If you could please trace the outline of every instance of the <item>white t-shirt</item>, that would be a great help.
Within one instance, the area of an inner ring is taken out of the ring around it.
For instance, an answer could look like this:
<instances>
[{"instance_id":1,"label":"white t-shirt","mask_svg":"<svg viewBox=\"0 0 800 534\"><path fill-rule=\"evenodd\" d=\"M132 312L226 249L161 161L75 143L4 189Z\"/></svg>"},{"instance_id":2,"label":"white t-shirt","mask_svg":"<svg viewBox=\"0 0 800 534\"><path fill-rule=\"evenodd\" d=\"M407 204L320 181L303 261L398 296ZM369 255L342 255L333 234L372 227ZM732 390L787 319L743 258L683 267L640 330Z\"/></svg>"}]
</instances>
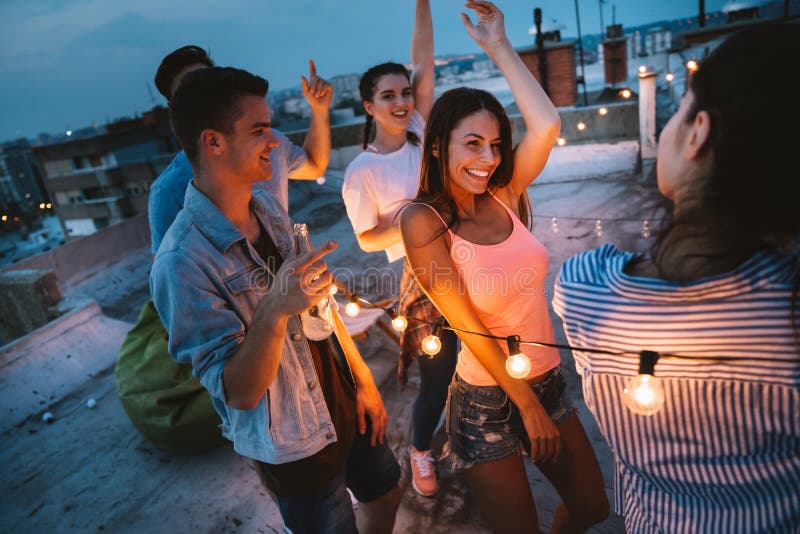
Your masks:
<instances>
[{"instance_id":1,"label":"white t-shirt","mask_svg":"<svg viewBox=\"0 0 800 534\"><path fill-rule=\"evenodd\" d=\"M359 234L382 224L388 225L395 221L395 217L400 209L408 202L416 197L418 191L422 150L422 137L424 133L425 122L421 115L415 110L409 123L408 129L420 138L420 143L416 145L408 141L398 150L388 154L381 154L368 150L361 153L349 164L345 172L342 193L347 212L355 233ZM389 263L405 257L404 245L400 242L385 250Z\"/></svg>"}]
</instances>

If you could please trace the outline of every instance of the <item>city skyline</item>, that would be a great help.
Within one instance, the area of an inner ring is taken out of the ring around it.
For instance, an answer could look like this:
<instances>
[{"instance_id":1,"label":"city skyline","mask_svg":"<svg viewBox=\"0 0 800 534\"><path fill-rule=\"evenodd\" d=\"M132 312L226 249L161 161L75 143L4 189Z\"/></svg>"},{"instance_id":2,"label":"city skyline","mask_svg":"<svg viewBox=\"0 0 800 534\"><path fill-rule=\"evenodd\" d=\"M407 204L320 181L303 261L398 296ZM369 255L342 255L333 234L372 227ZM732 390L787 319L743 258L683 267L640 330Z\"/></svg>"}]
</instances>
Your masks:
<instances>
[{"instance_id":1,"label":"city skyline","mask_svg":"<svg viewBox=\"0 0 800 534\"><path fill-rule=\"evenodd\" d=\"M323 77L361 72L373 64L389 60L409 62L414 2L374 2L355 0L344 10L332 0L317 1L297 0L289 5L251 0L232 0L223 9L208 0L163 2L143 0L132 6L118 1L88 0L29 2L10 0L0 5L0 20L4 20L1 40L0 69L5 82L0 89L0 101L4 102L0 139L33 138L43 132L51 134L98 124L124 116L132 116L164 102L151 83L161 57L188 42L208 48L217 64L241 67L268 78L274 90L298 87L300 74L306 74L308 58L314 58ZM565 37L577 35L574 3L551 0L535 2L517 0L497 3L505 11L507 32L514 47L524 47L534 43L529 31L534 7L541 7L546 21L556 18ZM626 27L696 15L697 1L681 0L670 3L605 0L603 23L610 24L612 5L616 5L616 20ZM481 52L464 31L458 15L464 8L461 2L432 0L437 56ZM597 34L600 30L600 3L582 0L579 10L582 34ZM706 12L719 11L726 1L706 1Z\"/></svg>"}]
</instances>

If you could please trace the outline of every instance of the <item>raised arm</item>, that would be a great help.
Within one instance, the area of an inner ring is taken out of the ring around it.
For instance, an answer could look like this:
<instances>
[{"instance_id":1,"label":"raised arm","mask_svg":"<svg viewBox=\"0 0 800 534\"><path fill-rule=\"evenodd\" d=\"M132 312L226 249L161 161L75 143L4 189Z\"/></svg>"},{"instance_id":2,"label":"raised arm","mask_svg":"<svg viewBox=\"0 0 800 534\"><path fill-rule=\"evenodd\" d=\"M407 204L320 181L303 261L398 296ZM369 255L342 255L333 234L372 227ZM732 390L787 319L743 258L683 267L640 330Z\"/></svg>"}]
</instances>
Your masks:
<instances>
[{"instance_id":1,"label":"raised arm","mask_svg":"<svg viewBox=\"0 0 800 534\"><path fill-rule=\"evenodd\" d=\"M416 5L414 27L412 37L412 88L415 101L415 108L427 122L434 100L434 56L432 19L429 0L417 0Z\"/></svg>"},{"instance_id":2,"label":"raised arm","mask_svg":"<svg viewBox=\"0 0 800 534\"><path fill-rule=\"evenodd\" d=\"M466 285L459 280L457 269L450 256L447 231L442 233L443 225L429 207L414 203L402 211L401 230L408 260L420 286L452 327L486 335L491 334L477 315L467 294L459 289ZM505 354L496 340L481 336L456 331L458 335L519 409L532 445L531 456L534 461L556 459L560 451L559 433L538 399L525 381L510 377L505 370Z\"/></svg>"},{"instance_id":3,"label":"raised arm","mask_svg":"<svg viewBox=\"0 0 800 534\"><path fill-rule=\"evenodd\" d=\"M511 197L512 207L516 206L516 200L541 172L560 133L560 118L551 101L514 49L506 36L502 12L491 2L474 0L467 3L467 7L473 9L477 16L477 24L473 24L468 16L462 12L462 20L469 34L486 53L502 72L508 83L526 126L526 132L514 153L514 173L509 185Z\"/></svg>"},{"instance_id":4,"label":"raised arm","mask_svg":"<svg viewBox=\"0 0 800 534\"><path fill-rule=\"evenodd\" d=\"M306 160L298 169L291 173L290 178L305 180L316 179L324 175L330 159L331 150L330 129L330 107L333 91L331 84L317 75L314 60L309 60L309 78L301 76L301 81L303 94L309 103L311 110L309 129L303 147L306 154Z\"/></svg>"}]
</instances>

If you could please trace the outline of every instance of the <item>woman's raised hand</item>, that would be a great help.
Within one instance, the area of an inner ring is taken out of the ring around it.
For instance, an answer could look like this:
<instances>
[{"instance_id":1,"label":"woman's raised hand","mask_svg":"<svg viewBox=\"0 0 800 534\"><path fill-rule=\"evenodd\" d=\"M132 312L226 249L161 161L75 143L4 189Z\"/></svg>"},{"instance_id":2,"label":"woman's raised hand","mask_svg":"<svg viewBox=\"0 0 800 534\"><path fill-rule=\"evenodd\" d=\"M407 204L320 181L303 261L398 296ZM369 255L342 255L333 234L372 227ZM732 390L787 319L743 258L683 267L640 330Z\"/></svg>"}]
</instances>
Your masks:
<instances>
[{"instance_id":1,"label":"woman's raised hand","mask_svg":"<svg viewBox=\"0 0 800 534\"><path fill-rule=\"evenodd\" d=\"M473 24L471 20L467 14L461 13L462 21L469 34L481 48L485 49L495 43L501 42L507 39L504 27L504 18L503 14L497 6L490 2L481 0L470 0L464 5L469 9L474 10L477 16L477 24Z\"/></svg>"}]
</instances>

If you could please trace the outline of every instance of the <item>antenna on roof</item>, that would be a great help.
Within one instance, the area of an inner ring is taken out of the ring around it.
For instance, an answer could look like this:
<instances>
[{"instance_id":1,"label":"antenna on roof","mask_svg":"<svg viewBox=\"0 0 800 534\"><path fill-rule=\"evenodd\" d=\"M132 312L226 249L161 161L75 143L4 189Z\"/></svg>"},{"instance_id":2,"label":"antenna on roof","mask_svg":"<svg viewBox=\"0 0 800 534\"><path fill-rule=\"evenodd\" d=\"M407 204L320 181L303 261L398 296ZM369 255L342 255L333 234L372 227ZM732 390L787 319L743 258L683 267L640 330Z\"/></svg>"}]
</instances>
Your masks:
<instances>
[{"instance_id":1,"label":"antenna on roof","mask_svg":"<svg viewBox=\"0 0 800 534\"><path fill-rule=\"evenodd\" d=\"M146 82L146 85L150 100L150 101L153 106L157 105L157 101L155 98L151 88L150 83Z\"/></svg>"}]
</instances>

